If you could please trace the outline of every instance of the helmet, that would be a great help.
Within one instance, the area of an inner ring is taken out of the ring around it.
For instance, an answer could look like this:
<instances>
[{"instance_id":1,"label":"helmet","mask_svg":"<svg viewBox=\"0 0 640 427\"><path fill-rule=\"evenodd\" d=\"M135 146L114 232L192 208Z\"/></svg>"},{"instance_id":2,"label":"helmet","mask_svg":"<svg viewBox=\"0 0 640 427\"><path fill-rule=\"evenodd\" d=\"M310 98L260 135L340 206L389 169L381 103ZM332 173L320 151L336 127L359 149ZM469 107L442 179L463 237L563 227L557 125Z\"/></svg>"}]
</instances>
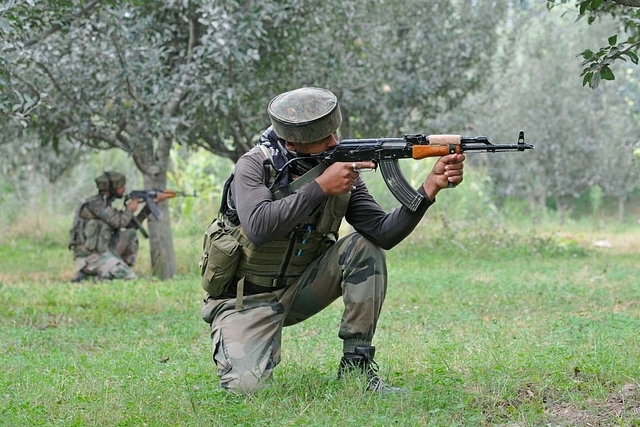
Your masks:
<instances>
[{"instance_id":1,"label":"helmet","mask_svg":"<svg viewBox=\"0 0 640 427\"><path fill-rule=\"evenodd\" d=\"M114 189L122 187L126 184L126 179L125 175L115 172L105 171L102 175L98 176L95 180L97 186L100 191L108 191L112 192Z\"/></svg>"},{"instance_id":2,"label":"helmet","mask_svg":"<svg viewBox=\"0 0 640 427\"><path fill-rule=\"evenodd\" d=\"M331 91L325 89L313 87L305 87L283 93L273 98L268 105L268 113L275 132L279 137L287 141L297 143L311 143L325 138L337 130L342 122L342 118L337 98Z\"/></svg>"}]
</instances>

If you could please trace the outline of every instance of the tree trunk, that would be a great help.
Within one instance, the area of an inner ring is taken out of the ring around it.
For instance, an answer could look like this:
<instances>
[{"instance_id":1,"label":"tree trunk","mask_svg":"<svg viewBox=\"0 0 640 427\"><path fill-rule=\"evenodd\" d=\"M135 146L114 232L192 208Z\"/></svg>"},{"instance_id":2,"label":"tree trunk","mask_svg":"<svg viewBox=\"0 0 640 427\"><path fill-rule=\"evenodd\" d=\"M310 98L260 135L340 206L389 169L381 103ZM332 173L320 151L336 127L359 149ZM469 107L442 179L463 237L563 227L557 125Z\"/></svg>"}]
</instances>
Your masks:
<instances>
[{"instance_id":1,"label":"tree trunk","mask_svg":"<svg viewBox=\"0 0 640 427\"><path fill-rule=\"evenodd\" d=\"M636 8L640 7L640 0L613 0L615 3L626 6L632 7L636 7Z\"/></svg>"},{"instance_id":2,"label":"tree trunk","mask_svg":"<svg viewBox=\"0 0 640 427\"><path fill-rule=\"evenodd\" d=\"M152 275L163 280L170 279L176 274L176 262L169 213L169 204L173 201L169 199L157 205L161 213L161 219L156 219L152 214L148 217L150 256ZM167 186L167 175L172 139L169 135L157 138L155 145L151 140L138 141L137 149L133 153L134 161L143 175L144 189L149 190L165 190Z\"/></svg>"},{"instance_id":3,"label":"tree trunk","mask_svg":"<svg viewBox=\"0 0 640 427\"><path fill-rule=\"evenodd\" d=\"M171 198L157 205L162 215L161 219L157 219L152 215L148 216L149 237L152 275L163 280L170 279L176 274L176 261L173 243L171 225L169 211L169 203L171 203ZM145 189L155 189L162 190L166 189L166 169L160 173L153 175L143 174Z\"/></svg>"},{"instance_id":4,"label":"tree trunk","mask_svg":"<svg viewBox=\"0 0 640 427\"><path fill-rule=\"evenodd\" d=\"M347 139L352 138L352 130L350 125L349 116L349 110L342 106L340 108L343 115L343 119L339 129L340 129L340 133L339 137L342 139Z\"/></svg>"},{"instance_id":5,"label":"tree trunk","mask_svg":"<svg viewBox=\"0 0 640 427\"><path fill-rule=\"evenodd\" d=\"M626 196L619 196L618 199L618 220L620 224L624 223L625 210L626 200Z\"/></svg>"},{"instance_id":6,"label":"tree trunk","mask_svg":"<svg viewBox=\"0 0 640 427\"><path fill-rule=\"evenodd\" d=\"M555 197L556 202L556 206L558 221L559 226L563 226L565 222L565 218L566 210L561 197L557 195Z\"/></svg>"},{"instance_id":7,"label":"tree trunk","mask_svg":"<svg viewBox=\"0 0 640 427\"><path fill-rule=\"evenodd\" d=\"M544 191L540 191L537 195L538 199L539 197L538 203L542 210L542 212L547 212L547 202L546 204L547 199L546 194Z\"/></svg>"}]
</instances>

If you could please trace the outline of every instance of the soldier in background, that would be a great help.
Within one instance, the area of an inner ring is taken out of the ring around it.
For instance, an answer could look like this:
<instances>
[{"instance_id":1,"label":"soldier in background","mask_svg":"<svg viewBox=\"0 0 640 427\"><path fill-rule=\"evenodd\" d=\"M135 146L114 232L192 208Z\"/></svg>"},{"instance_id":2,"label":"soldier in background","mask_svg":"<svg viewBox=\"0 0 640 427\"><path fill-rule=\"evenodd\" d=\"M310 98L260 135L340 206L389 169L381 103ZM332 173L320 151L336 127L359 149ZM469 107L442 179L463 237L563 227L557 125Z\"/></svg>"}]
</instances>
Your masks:
<instances>
[{"instance_id":1,"label":"soldier in background","mask_svg":"<svg viewBox=\"0 0 640 427\"><path fill-rule=\"evenodd\" d=\"M135 213L138 208L138 199L131 199L122 210L118 210L111 206L113 200L122 198L125 193L126 178L123 174L106 171L95 179L98 190L98 194L86 200L77 210L70 233L69 248L73 253L77 267L77 272L71 281L78 282L91 278L106 279L133 279L138 278L132 269L136 261L138 252L138 240L136 228L132 227ZM164 196L159 196L158 202L164 200ZM145 218L138 218L139 222Z\"/></svg>"},{"instance_id":2,"label":"soldier in background","mask_svg":"<svg viewBox=\"0 0 640 427\"><path fill-rule=\"evenodd\" d=\"M222 388L236 392L251 392L262 387L280 361L282 328L306 320L341 297L345 305L338 333L344 352L338 367L338 379L354 372L365 377L368 390L376 392L396 392L401 390L388 384L378 376L372 342L387 289L387 273L385 251L395 246L413 231L441 189L462 182L464 154L451 154L440 158L417 191L426 196L414 213L402 206L387 214L372 197L359 175L359 170L374 168L373 162L335 163L323 169L315 156L338 144L337 132L342 120L336 96L324 88L302 88L276 96L269 104L268 111L272 126L261 135L258 145L240 158L232 175L225 185L219 216L206 230L202 262L203 286L207 293L201 315L211 328L213 355ZM357 231L338 240L338 231L343 218Z\"/></svg>"}]
</instances>

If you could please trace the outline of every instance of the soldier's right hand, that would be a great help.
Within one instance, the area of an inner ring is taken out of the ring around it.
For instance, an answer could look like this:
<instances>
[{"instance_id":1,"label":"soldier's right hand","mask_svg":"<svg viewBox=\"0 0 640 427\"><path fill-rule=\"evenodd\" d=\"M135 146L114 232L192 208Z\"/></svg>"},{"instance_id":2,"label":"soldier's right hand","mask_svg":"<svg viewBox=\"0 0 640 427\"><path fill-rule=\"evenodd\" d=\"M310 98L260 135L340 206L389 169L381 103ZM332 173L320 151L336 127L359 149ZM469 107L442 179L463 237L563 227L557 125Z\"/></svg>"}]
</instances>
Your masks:
<instances>
[{"instance_id":1,"label":"soldier's right hand","mask_svg":"<svg viewBox=\"0 0 640 427\"><path fill-rule=\"evenodd\" d=\"M135 212L138 208L138 199L132 199L127 203L126 208L132 212Z\"/></svg>"},{"instance_id":2,"label":"soldier's right hand","mask_svg":"<svg viewBox=\"0 0 640 427\"><path fill-rule=\"evenodd\" d=\"M320 186L326 196L332 196L344 194L355 189L356 182L359 176L359 169L374 169L376 165L372 162L357 162L353 163L337 162L328 167L321 175L316 178L316 181Z\"/></svg>"}]
</instances>

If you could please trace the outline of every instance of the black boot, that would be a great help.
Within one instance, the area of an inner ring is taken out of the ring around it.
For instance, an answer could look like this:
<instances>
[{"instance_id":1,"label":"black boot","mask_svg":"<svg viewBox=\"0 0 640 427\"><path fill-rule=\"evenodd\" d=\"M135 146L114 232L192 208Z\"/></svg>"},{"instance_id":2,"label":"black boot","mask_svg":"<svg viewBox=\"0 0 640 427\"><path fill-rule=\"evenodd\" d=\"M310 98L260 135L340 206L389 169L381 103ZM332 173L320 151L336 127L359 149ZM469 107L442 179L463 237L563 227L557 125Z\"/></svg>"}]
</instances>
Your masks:
<instances>
[{"instance_id":1,"label":"black boot","mask_svg":"<svg viewBox=\"0 0 640 427\"><path fill-rule=\"evenodd\" d=\"M70 282L72 283L76 283L81 282L90 278L90 276L85 273L81 270L76 273L76 274L71 280Z\"/></svg>"},{"instance_id":2,"label":"black boot","mask_svg":"<svg viewBox=\"0 0 640 427\"><path fill-rule=\"evenodd\" d=\"M378 365L373 359L375 355L375 346L356 346L353 353L344 353L339 365L338 375L338 379L342 379L347 372L354 371L358 371L366 375L367 379L367 390L384 393L389 393L404 392L404 389L390 386L377 375Z\"/></svg>"}]
</instances>

